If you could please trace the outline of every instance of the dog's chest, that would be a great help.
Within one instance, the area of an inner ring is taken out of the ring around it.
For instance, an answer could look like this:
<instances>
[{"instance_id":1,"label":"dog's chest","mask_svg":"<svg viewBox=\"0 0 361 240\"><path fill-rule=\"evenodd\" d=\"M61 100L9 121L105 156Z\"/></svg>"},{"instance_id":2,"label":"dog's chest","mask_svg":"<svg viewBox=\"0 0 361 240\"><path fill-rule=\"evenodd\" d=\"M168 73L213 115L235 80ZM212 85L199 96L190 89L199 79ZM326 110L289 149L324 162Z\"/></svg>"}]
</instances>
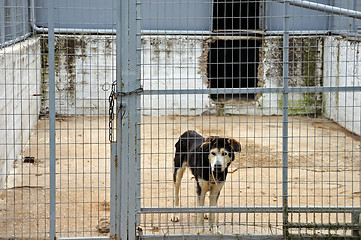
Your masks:
<instances>
[{"instance_id":1,"label":"dog's chest","mask_svg":"<svg viewBox=\"0 0 361 240\"><path fill-rule=\"evenodd\" d=\"M211 169L210 163L208 159L208 155L206 154L194 154L190 160L189 165L190 168L192 173L195 177L197 181L200 180L204 180L213 183L223 182L225 181L228 170L228 168L226 168L223 174L219 174L218 176L214 176Z\"/></svg>"}]
</instances>

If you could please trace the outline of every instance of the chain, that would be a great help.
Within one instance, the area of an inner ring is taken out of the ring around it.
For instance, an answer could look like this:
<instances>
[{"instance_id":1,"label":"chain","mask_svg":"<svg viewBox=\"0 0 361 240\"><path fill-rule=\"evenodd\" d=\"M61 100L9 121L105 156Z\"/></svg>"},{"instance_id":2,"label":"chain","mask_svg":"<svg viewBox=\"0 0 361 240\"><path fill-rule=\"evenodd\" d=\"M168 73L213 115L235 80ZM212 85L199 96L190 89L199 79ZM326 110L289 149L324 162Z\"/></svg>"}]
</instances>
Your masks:
<instances>
[{"instance_id":1,"label":"chain","mask_svg":"<svg viewBox=\"0 0 361 240\"><path fill-rule=\"evenodd\" d=\"M117 82L115 81L114 80L111 86L111 92L109 96L109 140L110 142L114 142L114 131L113 133L114 125L114 109L115 101L117 97L117 95L122 96L130 95L130 94L134 93L138 94L142 92L143 92L143 88L139 88L134 90L135 91L127 92L121 92L117 94L116 89ZM124 111L121 117L122 119L126 113ZM121 105L121 109L122 108L125 106Z\"/></svg>"},{"instance_id":2,"label":"chain","mask_svg":"<svg viewBox=\"0 0 361 240\"><path fill-rule=\"evenodd\" d=\"M114 141L114 135L113 131L114 125L114 105L116 98L116 81L113 81L112 85L111 86L111 92L109 96L109 141L112 142Z\"/></svg>"}]
</instances>

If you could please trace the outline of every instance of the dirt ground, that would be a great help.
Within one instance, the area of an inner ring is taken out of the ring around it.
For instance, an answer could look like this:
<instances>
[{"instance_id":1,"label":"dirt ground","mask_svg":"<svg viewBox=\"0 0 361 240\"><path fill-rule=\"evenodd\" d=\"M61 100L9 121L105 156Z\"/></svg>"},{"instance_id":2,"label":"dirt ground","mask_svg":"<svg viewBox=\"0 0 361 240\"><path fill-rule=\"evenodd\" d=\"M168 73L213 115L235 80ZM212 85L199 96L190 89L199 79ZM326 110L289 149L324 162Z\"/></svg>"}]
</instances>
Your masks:
<instances>
[{"instance_id":1,"label":"dirt ground","mask_svg":"<svg viewBox=\"0 0 361 240\"><path fill-rule=\"evenodd\" d=\"M242 146L242 152L237 155L229 170L230 174L220 196L219 206L231 207L238 206L252 207L257 206L282 206L282 118L275 116L238 116L180 116L142 117L141 132L141 207L173 207L173 193L172 174L174 145L181 133L192 128L205 136L214 135L230 137L239 140ZM57 237L107 236L110 211L110 145L108 141L108 125L106 117L71 117L56 119L56 145L57 217ZM334 123L322 118L290 117L288 131L289 135L288 156L288 181L289 206L299 207L328 206L351 206L360 207L360 139ZM47 119L40 119L21 157L16 163L7 180L6 190L1 194L0 205L0 237L46 238L49 227L49 155ZM221 233L234 234L280 234L282 230L282 214L265 212L257 213L218 214L217 220ZM140 221L140 228L144 234L152 234L195 233L195 214L182 213L179 223L169 222L170 214L142 214ZM307 223L335 223L351 222L351 216L346 214L327 213L315 214L294 213L289 215L289 221ZM195 181L188 170L183 179L181 190L181 207L195 207ZM317 231L294 229L295 232L318 233Z\"/></svg>"}]
</instances>

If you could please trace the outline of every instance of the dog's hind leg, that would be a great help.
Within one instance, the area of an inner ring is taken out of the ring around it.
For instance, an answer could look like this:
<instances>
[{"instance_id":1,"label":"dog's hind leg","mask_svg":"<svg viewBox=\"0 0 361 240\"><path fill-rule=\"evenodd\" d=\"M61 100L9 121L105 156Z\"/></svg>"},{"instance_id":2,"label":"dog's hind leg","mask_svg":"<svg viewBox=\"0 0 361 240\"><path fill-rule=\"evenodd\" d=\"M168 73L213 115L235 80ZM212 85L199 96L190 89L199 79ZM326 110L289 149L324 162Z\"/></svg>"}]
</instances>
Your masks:
<instances>
[{"instance_id":1,"label":"dog's hind leg","mask_svg":"<svg viewBox=\"0 0 361 240\"><path fill-rule=\"evenodd\" d=\"M204 206L205 198L205 196L209 189L209 181L199 180L197 182L197 206L200 207ZM197 220L198 234L200 234L204 233L204 214L202 213L197 213Z\"/></svg>"},{"instance_id":2,"label":"dog's hind leg","mask_svg":"<svg viewBox=\"0 0 361 240\"><path fill-rule=\"evenodd\" d=\"M209 197L210 201L210 206L217 206L217 204L220 192L224 184L224 181L223 183L213 184L212 185L210 191ZM213 234L220 234L220 232L218 229L218 227L215 220L215 213L211 212L209 214L209 221L210 229Z\"/></svg>"},{"instance_id":3,"label":"dog's hind leg","mask_svg":"<svg viewBox=\"0 0 361 240\"><path fill-rule=\"evenodd\" d=\"M181 181L183 176L186 169L186 167L184 163L180 168L176 168L173 175L174 187L174 207L178 207L180 206L179 202L180 198L179 196ZM178 222L179 220L179 215L178 213L174 213L173 215L172 213L171 220L173 222Z\"/></svg>"}]
</instances>

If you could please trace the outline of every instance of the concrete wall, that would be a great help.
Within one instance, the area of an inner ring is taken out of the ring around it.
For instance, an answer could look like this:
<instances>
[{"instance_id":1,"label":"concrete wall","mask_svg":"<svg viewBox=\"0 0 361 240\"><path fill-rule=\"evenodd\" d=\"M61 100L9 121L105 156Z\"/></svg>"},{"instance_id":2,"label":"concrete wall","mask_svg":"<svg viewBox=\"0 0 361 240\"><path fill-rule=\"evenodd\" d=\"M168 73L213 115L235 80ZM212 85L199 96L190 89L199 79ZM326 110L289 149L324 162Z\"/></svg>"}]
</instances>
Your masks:
<instances>
[{"instance_id":1,"label":"concrete wall","mask_svg":"<svg viewBox=\"0 0 361 240\"><path fill-rule=\"evenodd\" d=\"M57 103L56 110L57 114L107 114L108 110L107 98L109 94L110 85L115 79L115 36L68 36L56 36L56 85ZM142 65L141 74L142 87L146 90L187 89L208 89L207 66L210 38L198 36L160 36L144 35L142 39L141 61ZM349 41L339 37L326 37L308 36L290 38L290 65L289 70L290 78L289 87L306 86L328 86L359 85L358 70L358 52L359 42ZM295 115L302 114L319 116L323 114L327 117L339 122L349 130L356 133L360 133L359 114L360 110L359 93L334 93L330 94L314 93L290 93L289 98L289 113ZM142 109L144 115L197 115L213 109L212 102L207 94L173 95L142 96ZM260 62L258 72L258 85L265 88L282 86L282 37L268 36L264 38L260 52ZM250 112L248 108L246 113L266 115L281 115L283 101L281 93L266 93L256 95L256 108ZM47 76L44 74L42 91L44 95L42 105L42 112L47 114ZM341 118L343 116L353 117L350 121ZM43 61L46 66L47 59L43 57Z\"/></svg>"},{"instance_id":2,"label":"concrete wall","mask_svg":"<svg viewBox=\"0 0 361 240\"><path fill-rule=\"evenodd\" d=\"M36 124L38 119L40 107L40 97L35 95L40 92L41 60L40 55L40 46L38 38L33 38L5 48L0 50L0 137L0 189L3 187L6 175L13 166L14 161L18 159L23 147L27 142L32 130Z\"/></svg>"},{"instance_id":3,"label":"concrete wall","mask_svg":"<svg viewBox=\"0 0 361 240\"><path fill-rule=\"evenodd\" d=\"M323 57L323 38L313 36L309 36L304 38L300 37L294 37L290 38L289 60L289 87L309 87L322 85ZM269 88L283 87L283 52L282 48L283 42L282 37L273 37L271 36L264 39L260 53L260 62L258 72L258 87ZM317 93L312 94L296 93L289 93L289 113L294 115L303 114L309 115L322 113L322 95ZM268 115L282 115L283 93L266 93L257 95L257 102L258 110L255 114Z\"/></svg>"},{"instance_id":4,"label":"concrete wall","mask_svg":"<svg viewBox=\"0 0 361 240\"><path fill-rule=\"evenodd\" d=\"M83 35L85 36L69 35L57 35L55 38L55 60L56 114L61 115L103 115L108 114L107 103L111 85L115 77L115 37L103 35L99 36ZM48 97L48 74L45 72L42 79L42 100L41 113L47 114L49 110ZM47 38L41 39L42 52L47 53L48 49L47 42ZM42 63L47 69L48 63L48 59L45 53L42 59Z\"/></svg>"},{"instance_id":5,"label":"concrete wall","mask_svg":"<svg viewBox=\"0 0 361 240\"><path fill-rule=\"evenodd\" d=\"M348 40L342 37L329 36L325 38L324 65L323 78L324 86L329 86L333 87L340 86L361 86L361 41L356 41ZM337 92L325 93L323 94L324 102L325 116L333 120L350 131L359 135L361 135L360 129L361 127L361 92L355 92Z\"/></svg>"},{"instance_id":6,"label":"concrete wall","mask_svg":"<svg viewBox=\"0 0 361 240\"><path fill-rule=\"evenodd\" d=\"M143 88L147 90L159 90L196 89L208 89L208 81L206 76L208 51L207 38L192 36L144 36L142 39L142 64L143 64L141 76ZM199 115L210 108L211 102L208 94L176 94L174 95L144 95L142 101L143 115Z\"/></svg>"},{"instance_id":7,"label":"concrete wall","mask_svg":"<svg viewBox=\"0 0 361 240\"><path fill-rule=\"evenodd\" d=\"M361 49L361 41L349 40L340 36L328 36L326 37L309 37L305 38L295 37L290 39L290 64L289 73L290 77L289 84L290 87L308 86L323 86L327 87L348 86L361 86L361 57L360 53ZM360 135L361 119L361 92L341 92L307 93L289 93L289 113L295 115L301 114L323 116L336 122L355 134ZM266 37L263 43L260 55L260 64L258 75L259 87L282 87L282 71L283 67L282 62L282 39L279 37ZM257 105L259 110L255 114L272 115L278 115L282 114L282 103L283 105L282 93L265 93L257 96Z\"/></svg>"},{"instance_id":8,"label":"concrete wall","mask_svg":"<svg viewBox=\"0 0 361 240\"><path fill-rule=\"evenodd\" d=\"M116 41L114 36L79 36L59 35L55 38L56 92L56 114L74 115L78 114L85 115L103 115L108 113L108 97L110 93L110 85L115 79ZM141 59L142 63L141 76L142 85L145 90L188 89L202 89L207 88L206 68L207 58L207 51L204 45L206 40L201 37L191 36L186 37L162 36L142 36L142 44ZM164 115L168 114L189 115L197 115L208 109L211 103L208 95L182 95L176 95L142 96L142 103L143 115ZM46 73L42 80L42 89L43 97L41 113L48 114L48 78ZM42 41L43 51L47 51L46 41ZM43 64L47 65L47 59L44 55Z\"/></svg>"}]
</instances>

